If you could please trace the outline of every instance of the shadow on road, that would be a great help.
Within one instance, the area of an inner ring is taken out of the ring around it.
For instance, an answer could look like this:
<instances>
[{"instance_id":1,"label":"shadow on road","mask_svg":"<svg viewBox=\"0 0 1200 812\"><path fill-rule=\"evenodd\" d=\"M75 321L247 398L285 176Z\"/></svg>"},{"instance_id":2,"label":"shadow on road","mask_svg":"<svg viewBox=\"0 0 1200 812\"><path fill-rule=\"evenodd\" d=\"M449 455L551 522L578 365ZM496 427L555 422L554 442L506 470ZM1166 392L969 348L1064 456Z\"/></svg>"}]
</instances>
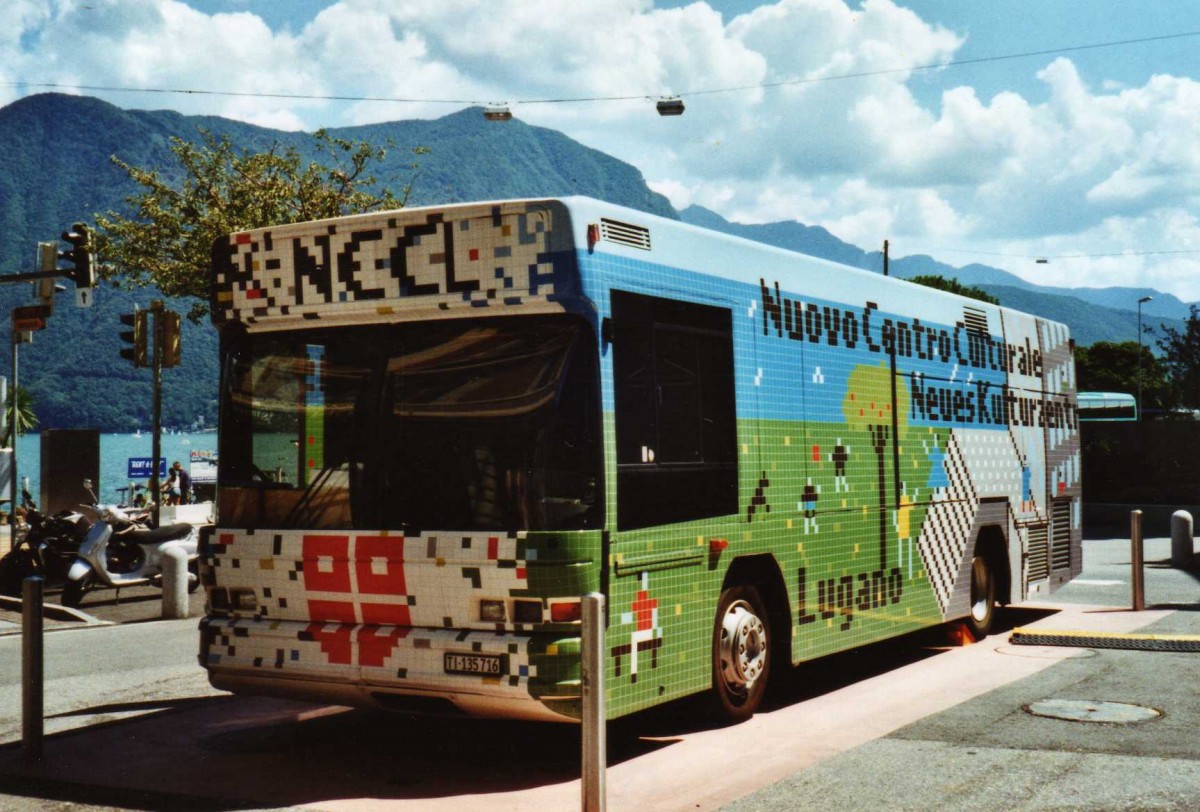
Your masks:
<instances>
[{"instance_id":1,"label":"shadow on road","mask_svg":"<svg viewBox=\"0 0 1200 812\"><path fill-rule=\"evenodd\" d=\"M58 716L62 717L150 711L150 715L108 721L46 738L47 764L33 775L21 769L19 745L0 748L0 790L20 796L109 803L136 809L232 809L309 804L336 799L453 799L567 784L579 778L581 741L578 726L462 718L436 718L317 706L276 699L225 696L99 705ZM779 669L765 712L816 697L945 651L949 643L944 629L916 633L829 657L797 669ZM636 758L717 726L693 697L612 722L608 732L610 765ZM999 633L1049 614L1024 608L1001 612Z\"/></svg>"}]
</instances>

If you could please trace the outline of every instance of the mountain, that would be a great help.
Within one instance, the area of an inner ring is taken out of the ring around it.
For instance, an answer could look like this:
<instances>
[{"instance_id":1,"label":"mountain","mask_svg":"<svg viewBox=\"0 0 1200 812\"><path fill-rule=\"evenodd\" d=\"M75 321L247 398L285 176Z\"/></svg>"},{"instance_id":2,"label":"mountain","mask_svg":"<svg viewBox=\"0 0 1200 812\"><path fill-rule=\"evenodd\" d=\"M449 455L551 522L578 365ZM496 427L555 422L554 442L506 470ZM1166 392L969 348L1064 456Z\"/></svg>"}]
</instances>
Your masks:
<instances>
[{"instance_id":1,"label":"mountain","mask_svg":"<svg viewBox=\"0 0 1200 812\"><path fill-rule=\"evenodd\" d=\"M1161 331L1162 326L1181 330L1189 314L1189 305L1172 295L1147 288L1112 287L1104 288L1071 288L1033 284L1007 271L980 264L955 267L922 254L889 259L889 274L908 280L919 275L935 275L956 279L966 285L978 287L998 297L1004 305L1067 324L1078 344L1086 346L1099 341L1128 341L1137 339L1137 300L1144 296L1154 297L1143 305L1143 326ZM693 204L679 213L684 222L832 260L875 272L882 272L882 253L865 251L840 240L823 228L788 222L749 225L727 221L716 213Z\"/></svg>"},{"instance_id":2,"label":"mountain","mask_svg":"<svg viewBox=\"0 0 1200 812\"><path fill-rule=\"evenodd\" d=\"M49 241L75 221L93 221L96 212L123 211L136 187L112 161L113 155L136 167L158 169L168 180L178 173L170 148L171 138L197 140L201 128L253 152L293 147L306 159L315 159L312 137L210 116L188 116L172 111L130 111L87 97L42 93L0 108L0 143L5 144L5 161L0 164L0 309L31 303L27 284L3 284L3 276L33 269L36 241ZM432 120L394 122L330 130L335 137L390 146L385 160L373 169L380 182L397 191L411 183L410 205L496 198L584 195L878 272L883 257L839 240L823 228L789 222L749 225L729 222L716 213L694 206L676 214L665 197L650 190L638 169L558 133L518 121L487 122L477 107ZM90 426L108 431L130 431L150 425L150 382L148 370L136 370L119 356L119 315L160 295L152 289L126 290L100 285L92 308L76 308L65 292L46 328L19 349L20 386L30 389L42 428ZM1001 270L977 264L956 268L920 255L891 260L890 272L902 278L934 273L994 292L1005 304L1069 323L1079 344L1136 338L1136 299L1153 295L1143 310L1146 324L1181 325L1189 306L1172 296L1141 288L1073 289L1035 285ZM182 366L164 373L164 424L176 427L216 421L217 340L211 325L184 323ZM193 302L178 299L165 304L174 311L187 312ZM0 352L0 374L10 374L10 354ZM420 145L430 152L415 157L410 149Z\"/></svg>"},{"instance_id":3,"label":"mountain","mask_svg":"<svg viewBox=\"0 0 1200 812\"><path fill-rule=\"evenodd\" d=\"M683 222L798 252L820 257L867 270L878 271L881 267L881 254L868 252L842 241L820 226L808 226L795 222L779 222L767 224L744 224L731 222L712 211L693 204L678 214Z\"/></svg>"},{"instance_id":4,"label":"mountain","mask_svg":"<svg viewBox=\"0 0 1200 812\"><path fill-rule=\"evenodd\" d=\"M135 167L158 168L167 179L177 173L170 147L172 137L195 141L203 128L250 151L294 147L306 158L317 158L310 135L269 129L217 117L188 116L172 111L130 111L93 98L41 93L0 108L0 143L6 144L6 161L0 164L0 275L33 270L36 241L49 241L75 221L93 221L95 212L126 211L126 200L137 188L111 160L114 155ZM650 191L638 169L553 131L514 121L487 122L478 107L428 121L409 121L330 130L332 136L392 146L374 174L396 191L411 182L410 204L581 194L676 219L677 215L664 196ZM127 431L150 426L150 372L136 369L119 357L119 315L160 296L154 289L120 290L101 285L92 308L75 308L65 292L46 329L37 333L32 344L20 346L19 385L30 390L42 428L90 426L109 431ZM184 324L182 367L164 372L164 425L186 428L199 418L211 426L216 418L217 359L215 330L208 324ZM0 284L0 313L31 302L28 284ZM0 374L11 375L10 353L0 353ZM168 308L187 313L191 301L167 301ZM427 146L430 153L414 157L410 147Z\"/></svg>"}]
</instances>

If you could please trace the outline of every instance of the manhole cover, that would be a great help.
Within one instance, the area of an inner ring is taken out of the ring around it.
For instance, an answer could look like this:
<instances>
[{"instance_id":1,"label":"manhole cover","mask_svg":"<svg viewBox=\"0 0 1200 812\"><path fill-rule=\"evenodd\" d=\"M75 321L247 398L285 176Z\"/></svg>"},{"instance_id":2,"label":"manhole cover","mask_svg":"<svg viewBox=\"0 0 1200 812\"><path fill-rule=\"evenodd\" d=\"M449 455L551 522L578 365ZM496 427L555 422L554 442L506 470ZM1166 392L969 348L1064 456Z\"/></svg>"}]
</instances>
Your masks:
<instances>
[{"instance_id":1,"label":"manhole cover","mask_svg":"<svg viewBox=\"0 0 1200 812\"><path fill-rule=\"evenodd\" d=\"M1033 715L1070 721L1117 724L1129 724L1147 721L1160 718L1161 712L1153 708L1123 703L1099 701L1056 699L1048 699L1025 706L1025 710Z\"/></svg>"}]
</instances>

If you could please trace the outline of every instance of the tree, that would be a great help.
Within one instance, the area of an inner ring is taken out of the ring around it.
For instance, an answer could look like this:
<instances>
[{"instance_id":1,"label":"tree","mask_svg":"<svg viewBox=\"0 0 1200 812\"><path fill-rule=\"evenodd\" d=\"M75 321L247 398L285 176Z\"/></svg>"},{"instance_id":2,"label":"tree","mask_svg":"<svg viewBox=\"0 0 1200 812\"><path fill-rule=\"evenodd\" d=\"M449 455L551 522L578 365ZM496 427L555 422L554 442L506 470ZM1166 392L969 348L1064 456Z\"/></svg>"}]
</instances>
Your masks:
<instances>
[{"instance_id":1,"label":"tree","mask_svg":"<svg viewBox=\"0 0 1200 812\"><path fill-rule=\"evenodd\" d=\"M1189 316L1181 330L1166 326L1161 327L1163 335L1156 341L1163 354L1165 365L1178 392L1180 404L1188 408L1200 408L1200 306L1192 303ZM1148 332L1155 333L1154 328L1148 328Z\"/></svg>"},{"instance_id":2,"label":"tree","mask_svg":"<svg viewBox=\"0 0 1200 812\"><path fill-rule=\"evenodd\" d=\"M215 239L237 231L403 206L410 194L412 177L397 193L383 187L369 170L386 156L386 148L334 138L322 129L313 134L317 153L329 157L328 165L305 161L296 147L254 153L236 148L227 135L220 138L202 130L198 144L173 137L170 147L182 170L181 180L173 183L156 169L134 167L115 157L111 158L142 188L128 199L133 217L113 212L97 217L97 252L102 256L101 276L137 286L156 285L166 296L189 296L198 299L188 316L196 322L208 312L211 247ZM414 156L428 153L428 148L415 147ZM408 166L415 173L418 164Z\"/></svg>"},{"instance_id":3,"label":"tree","mask_svg":"<svg viewBox=\"0 0 1200 812\"><path fill-rule=\"evenodd\" d=\"M1075 354L1077 387L1079 391L1119 392L1136 395L1138 391L1138 371L1140 367L1142 386L1142 410L1169 410L1177 404L1178 396L1165 364L1151 352L1150 348L1133 341L1119 342L1102 342L1085 347L1076 347Z\"/></svg>"},{"instance_id":4,"label":"tree","mask_svg":"<svg viewBox=\"0 0 1200 812\"><path fill-rule=\"evenodd\" d=\"M911 277L908 281L918 284L997 305L1001 304L1000 300L996 297L977 287L964 285L955 278L948 279L939 275L919 275Z\"/></svg>"},{"instance_id":5,"label":"tree","mask_svg":"<svg viewBox=\"0 0 1200 812\"><path fill-rule=\"evenodd\" d=\"M5 412L4 425L6 426L3 443L5 447L11 448L13 444L13 422L12 418L14 397L17 405L16 426L18 436L25 433L37 425L38 421L33 408L33 398L30 392L23 387L17 387L9 390L7 399L4 405Z\"/></svg>"}]
</instances>

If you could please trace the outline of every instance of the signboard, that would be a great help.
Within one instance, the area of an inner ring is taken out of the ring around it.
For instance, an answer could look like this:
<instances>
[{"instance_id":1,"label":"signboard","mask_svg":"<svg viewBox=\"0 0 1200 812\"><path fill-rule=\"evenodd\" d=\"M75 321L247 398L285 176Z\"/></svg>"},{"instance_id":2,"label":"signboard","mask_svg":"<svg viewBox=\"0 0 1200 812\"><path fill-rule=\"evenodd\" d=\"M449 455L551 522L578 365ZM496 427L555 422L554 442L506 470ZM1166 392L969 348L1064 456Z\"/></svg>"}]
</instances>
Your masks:
<instances>
[{"instance_id":1,"label":"signboard","mask_svg":"<svg viewBox=\"0 0 1200 812\"><path fill-rule=\"evenodd\" d=\"M217 480L217 464L218 458L216 450L190 450L189 471L193 484L215 484Z\"/></svg>"},{"instance_id":2,"label":"signboard","mask_svg":"<svg viewBox=\"0 0 1200 812\"><path fill-rule=\"evenodd\" d=\"M127 474L127 478L132 479L147 479L151 478L153 470L153 458L145 457L128 457ZM166 462L165 458L159 458L158 468L159 470L158 476L165 479L166 473Z\"/></svg>"},{"instance_id":3,"label":"signboard","mask_svg":"<svg viewBox=\"0 0 1200 812\"><path fill-rule=\"evenodd\" d=\"M12 311L12 327L14 332L29 332L44 329L46 319L50 314L50 308L44 305L30 305L26 306L16 307Z\"/></svg>"}]
</instances>

